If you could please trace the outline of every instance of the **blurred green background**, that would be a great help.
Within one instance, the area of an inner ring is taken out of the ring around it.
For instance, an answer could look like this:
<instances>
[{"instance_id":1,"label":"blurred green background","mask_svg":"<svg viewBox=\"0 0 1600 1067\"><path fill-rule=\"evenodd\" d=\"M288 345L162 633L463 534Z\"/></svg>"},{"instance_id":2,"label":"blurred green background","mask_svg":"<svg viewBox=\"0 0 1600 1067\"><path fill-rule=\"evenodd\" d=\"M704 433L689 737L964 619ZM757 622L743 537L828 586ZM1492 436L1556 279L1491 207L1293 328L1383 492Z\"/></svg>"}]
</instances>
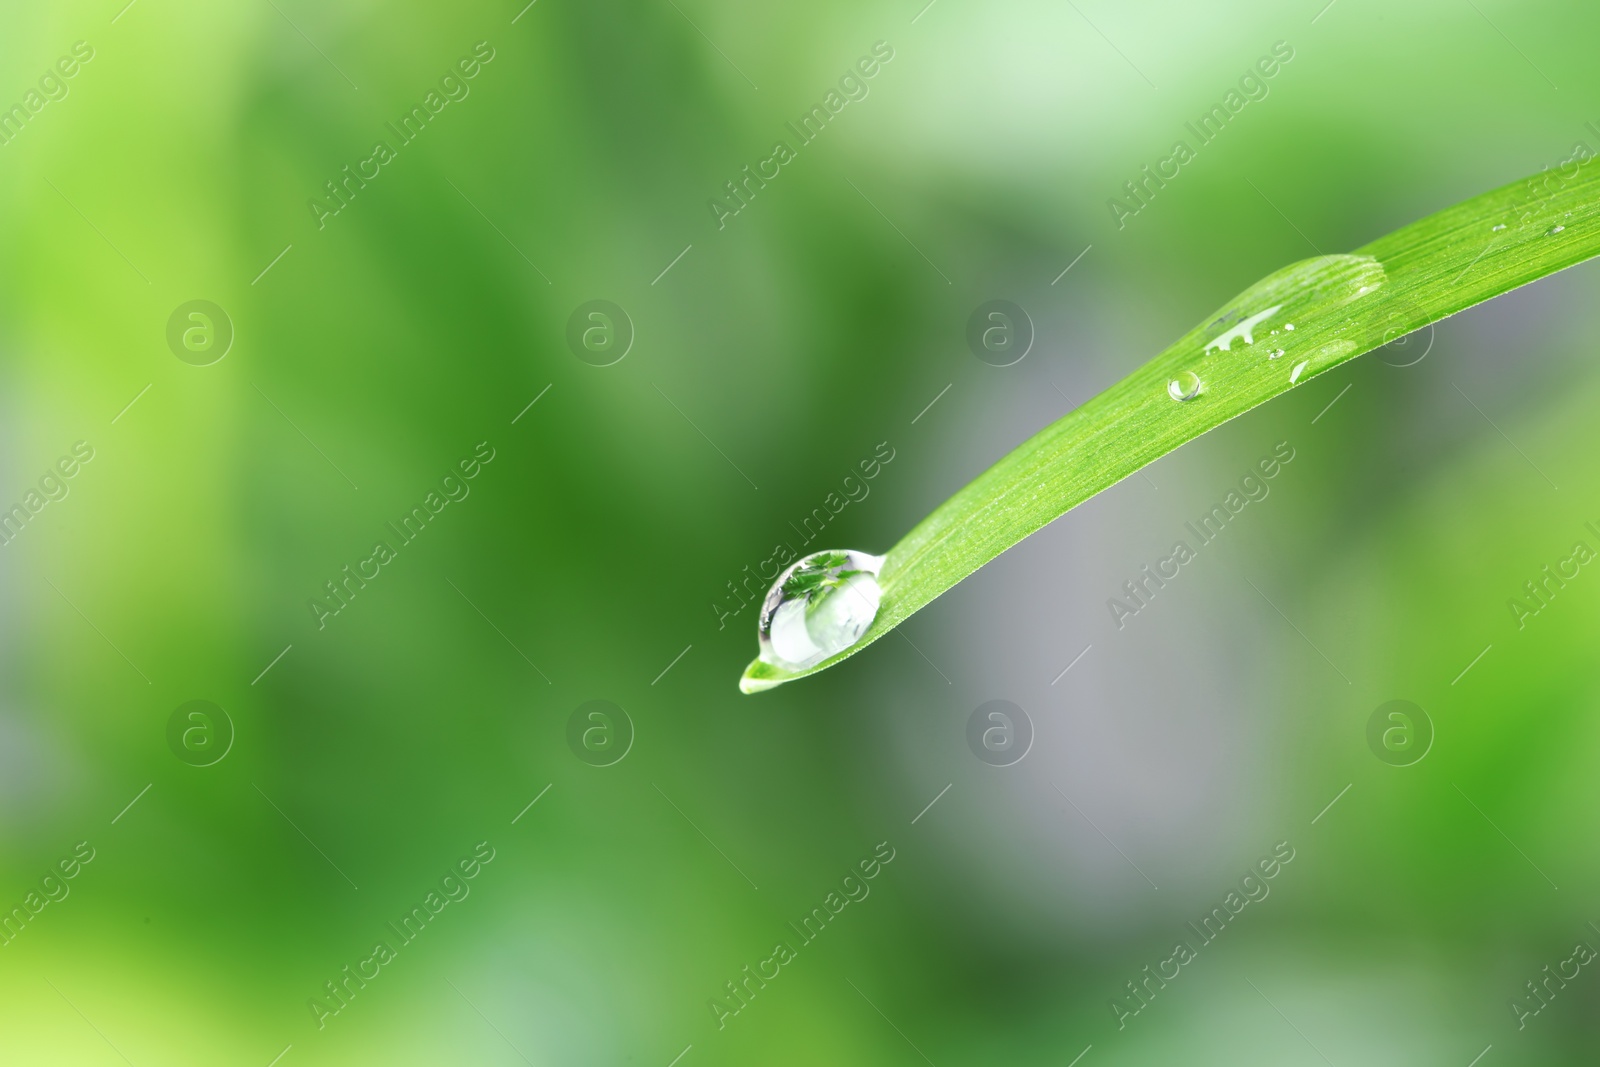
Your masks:
<instances>
[{"instance_id":1,"label":"blurred green background","mask_svg":"<svg viewBox=\"0 0 1600 1067\"><path fill-rule=\"evenodd\" d=\"M1530 1064L1591 1062L1600 1031L1600 976L1585 967L1521 1025L1510 1003L1585 943L1600 949L1596 683L1600 582L1587 566L1521 628L1506 603L1600 526L1594 266L1573 269L1327 375L1196 442L1064 517L840 669L756 698L735 689L755 646L754 613L729 592L884 443L894 457L812 546L880 550L1007 449L1136 367L1249 283L1294 258L1355 247L1416 217L1565 160L1600 120L1599 12L1551 3L869 3L774 8L704 0L417 4L93 2L9 9L0 39L0 105L24 108L0 151L0 505L30 516L0 552L0 904L23 910L0 950L0 1062L24 1064L1147 1064ZM1105 604L1280 441L1296 451L1261 500L1121 630ZM1294 59L1122 229L1106 206L1281 40ZM309 606L483 442L495 458L323 628ZM1129 988L1282 841L1296 858L1136 1016ZM479 843L495 857L334 1016L328 994ZM996 369L966 349L967 317L996 297L1026 308L1038 336L1025 360ZM995 698L1023 707L1035 731L1027 757L1004 769L978 760L964 739L972 710ZM1421 762L1393 767L1367 746L1368 718L1393 698L1420 705L1436 736ZM623 308L634 337L620 362L581 359L566 339L574 309L597 298ZM191 300L214 301L233 328L224 357L178 359L168 319ZM591 699L623 708L632 745L612 764L569 742L569 720ZM810 144L789 131L880 41L892 54ZM894 857L810 944L791 929L878 848ZM307 203L383 139L397 151L322 227ZM796 156L720 226L709 202L783 140ZM726 987L781 943L797 953L738 1013ZM454 92L409 145L387 128L433 92ZM192 699L223 708L186 741L168 723ZM80 440L94 456L58 482L50 473ZM439 88L476 45L493 59Z\"/></svg>"}]
</instances>

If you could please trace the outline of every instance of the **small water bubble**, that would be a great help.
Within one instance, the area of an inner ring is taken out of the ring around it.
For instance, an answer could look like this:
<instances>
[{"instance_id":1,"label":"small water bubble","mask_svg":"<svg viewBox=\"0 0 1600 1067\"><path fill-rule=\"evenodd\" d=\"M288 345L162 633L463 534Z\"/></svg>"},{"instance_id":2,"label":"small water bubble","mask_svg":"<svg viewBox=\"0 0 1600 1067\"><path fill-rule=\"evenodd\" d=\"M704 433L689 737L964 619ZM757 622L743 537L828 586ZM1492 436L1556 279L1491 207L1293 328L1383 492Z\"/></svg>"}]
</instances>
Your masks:
<instances>
[{"instance_id":1,"label":"small water bubble","mask_svg":"<svg viewBox=\"0 0 1600 1067\"><path fill-rule=\"evenodd\" d=\"M761 660L791 670L804 670L852 646L860 639L877 614L882 595L877 577L885 558L851 550L830 550L807 555L780 574L767 595L757 624Z\"/></svg>"},{"instance_id":2,"label":"small water bubble","mask_svg":"<svg viewBox=\"0 0 1600 1067\"><path fill-rule=\"evenodd\" d=\"M1546 231L1546 236L1554 236L1564 231L1566 227L1563 225L1557 224Z\"/></svg>"},{"instance_id":3,"label":"small water bubble","mask_svg":"<svg viewBox=\"0 0 1600 1067\"><path fill-rule=\"evenodd\" d=\"M1168 382L1168 392L1172 399L1180 402L1189 400L1194 398L1202 392L1203 384L1198 375L1191 371L1184 371Z\"/></svg>"},{"instance_id":4,"label":"small water bubble","mask_svg":"<svg viewBox=\"0 0 1600 1067\"><path fill-rule=\"evenodd\" d=\"M1280 358L1286 354L1285 349L1279 348L1267 354L1269 359L1276 359Z\"/></svg>"},{"instance_id":5,"label":"small water bubble","mask_svg":"<svg viewBox=\"0 0 1600 1067\"><path fill-rule=\"evenodd\" d=\"M1293 331L1295 328L1294 324L1290 323L1286 323L1284 327L1286 331Z\"/></svg>"},{"instance_id":6,"label":"small water bubble","mask_svg":"<svg viewBox=\"0 0 1600 1067\"><path fill-rule=\"evenodd\" d=\"M1495 225L1492 229L1492 232L1499 232L1505 230L1507 227L1504 223Z\"/></svg>"}]
</instances>

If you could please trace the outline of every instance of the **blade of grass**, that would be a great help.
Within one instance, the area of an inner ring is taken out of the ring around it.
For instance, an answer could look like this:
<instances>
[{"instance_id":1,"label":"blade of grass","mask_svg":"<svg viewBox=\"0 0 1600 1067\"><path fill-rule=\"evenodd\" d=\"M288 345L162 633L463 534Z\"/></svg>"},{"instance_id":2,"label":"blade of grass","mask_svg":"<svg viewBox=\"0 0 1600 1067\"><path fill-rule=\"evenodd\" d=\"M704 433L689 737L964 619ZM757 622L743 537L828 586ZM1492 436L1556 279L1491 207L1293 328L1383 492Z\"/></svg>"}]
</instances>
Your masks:
<instances>
[{"instance_id":1,"label":"blade of grass","mask_svg":"<svg viewBox=\"0 0 1600 1067\"><path fill-rule=\"evenodd\" d=\"M1347 254L1322 256L1289 265L1250 287L1142 368L1029 439L937 508L888 552L880 577L882 604L870 628L854 646L806 670L790 670L755 659L740 679L743 692L758 692L829 667L864 648L1002 552L1085 500L1200 435L1321 373L1428 324L1600 254L1600 168L1589 158L1573 171L1550 171L1454 205ZM1199 376L1201 393L1180 403L1168 385L1186 372Z\"/></svg>"}]
</instances>

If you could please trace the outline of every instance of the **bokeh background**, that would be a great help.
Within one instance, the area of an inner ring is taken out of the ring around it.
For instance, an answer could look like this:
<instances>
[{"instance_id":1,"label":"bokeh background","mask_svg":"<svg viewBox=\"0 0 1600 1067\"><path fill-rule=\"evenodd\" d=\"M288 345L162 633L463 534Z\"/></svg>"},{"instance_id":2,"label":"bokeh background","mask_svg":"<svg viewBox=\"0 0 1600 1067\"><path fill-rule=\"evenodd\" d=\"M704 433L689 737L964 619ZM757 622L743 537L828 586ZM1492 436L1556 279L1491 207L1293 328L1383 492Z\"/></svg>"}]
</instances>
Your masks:
<instances>
[{"instance_id":1,"label":"bokeh background","mask_svg":"<svg viewBox=\"0 0 1600 1067\"><path fill-rule=\"evenodd\" d=\"M1600 581L1587 566L1522 627L1506 603L1583 541L1600 550L1595 267L1581 266L1446 322L1402 352L1367 355L1212 433L1060 519L839 669L756 698L737 693L755 619L728 591L885 442L894 457L812 546L881 550L1007 449L1130 371L1258 277L1295 258L1352 248L1422 215L1599 146L1598 11L1548 2L1049 3L903 0L776 7L709 0L412 3L98 1L10 7L0 39L0 103L20 102L80 40L93 54L0 152L0 506L17 505L79 440L94 454L0 553L0 901L18 907L82 841L94 856L0 951L0 1062L23 1064L1147 1064L1545 1064L1590 1062L1600 1033L1600 977L1587 966L1520 1027L1510 1002L1600 934L1596 682ZM1296 456L1221 537L1121 630L1105 604L1281 441ZM1119 229L1106 205L1281 40L1294 57L1151 203ZM1282 841L1296 857L1196 960L1123 1026L1111 1005ZM493 462L322 629L308 606L483 441ZM308 205L482 41L493 60L323 228ZM495 859L335 1016L309 1006L482 841ZM1038 335L1023 361L997 369L967 350L966 319L991 298L1022 305ZM995 768L967 747L972 710L1000 698L1026 711L1035 739L1020 763ZM635 337L621 361L595 367L567 344L568 317L596 298L624 308ZM1422 761L1394 767L1367 745L1368 718L1394 698L1420 706L1435 736ZM197 298L222 307L235 335L224 358L196 367L167 344L168 318ZM594 767L568 741L569 719L591 699L624 708L633 738L621 761ZM810 145L786 130L879 42L894 55ZM174 710L194 699L225 710L232 746L209 767L167 739ZM895 857L812 943L789 929L885 841ZM780 140L798 156L721 227L708 202ZM711 1002L782 940L798 955L722 1026Z\"/></svg>"}]
</instances>

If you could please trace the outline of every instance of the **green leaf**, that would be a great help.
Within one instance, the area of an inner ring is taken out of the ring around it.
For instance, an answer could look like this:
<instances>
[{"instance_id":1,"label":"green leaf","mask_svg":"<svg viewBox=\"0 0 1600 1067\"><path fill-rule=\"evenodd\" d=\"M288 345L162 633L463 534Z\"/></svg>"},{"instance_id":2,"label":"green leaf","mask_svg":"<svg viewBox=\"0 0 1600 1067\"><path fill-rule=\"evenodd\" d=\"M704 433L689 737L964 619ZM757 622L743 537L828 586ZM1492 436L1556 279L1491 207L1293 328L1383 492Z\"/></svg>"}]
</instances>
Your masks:
<instances>
[{"instance_id":1,"label":"green leaf","mask_svg":"<svg viewBox=\"0 0 1600 1067\"><path fill-rule=\"evenodd\" d=\"M829 667L864 648L1002 552L1072 508L1192 439L1342 363L1449 315L1600 254L1600 169L1588 160L1571 169L1550 170L1426 217L1349 254L1321 256L1284 267L1244 291L1135 373L1036 434L950 498L889 550L879 579L883 597L875 621L856 645L807 670L789 670L758 660L749 664L739 686L751 694ZM1200 392L1190 400L1176 401L1168 388L1186 372L1199 376Z\"/></svg>"}]
</instances>

